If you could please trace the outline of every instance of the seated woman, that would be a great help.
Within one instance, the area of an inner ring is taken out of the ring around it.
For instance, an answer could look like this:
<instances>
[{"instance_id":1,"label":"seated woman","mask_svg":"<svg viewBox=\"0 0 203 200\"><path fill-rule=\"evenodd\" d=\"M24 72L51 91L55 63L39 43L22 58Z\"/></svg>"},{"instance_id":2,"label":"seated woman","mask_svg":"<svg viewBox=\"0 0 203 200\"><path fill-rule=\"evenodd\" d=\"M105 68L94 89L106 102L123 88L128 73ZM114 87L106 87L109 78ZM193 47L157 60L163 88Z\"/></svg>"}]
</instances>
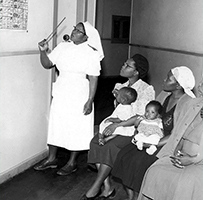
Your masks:
<instances>
[{"instance_id":1,"label":"seated woman","mask_svg":"<svg viewBox=\"0 0 203 200\"><path fill-rule=\"evenodd\" d=\"M203 190L202 186L203 180L203 115L203 80L202 83L199 85L200 97L195 99L190 100L188 104L184 105L184 109L182 111L170 138L165 146L161 150L157 155L159 158L147 171L144 178L138 199L141 200L150 200L154 199L159 200L203 200Z\"/></svg>"},{"instance_id":2,"label":"seated woman","mask_svg":"<svg viewBox=\"0 0 203 200\"><path fill-rule=\"evenodd\" d=\"M163 105L162 117L164 138L162 138L157 146L157 151L152 155L147 154L146 151L142 151L138 150L136 146L132 143L123 148L118 154L112 171L112 175L118 180L122 182L127 191L128 195L128 200L136 199L141 186L142 180L147 169L151 164L157 160L156 154L166 142L170 135L174 125L179 117L179 113L181 109L183 104L188 101L191 97L195 97L191 90L195 85L195 80L192 71L186 67L182 66L180 67L175 67L169 71L167 77L164 81L163 90L157 98ZM144 147L148 147L147 143ZM123 122L123 124L127 122Z\"/></svg>"},{"instance_id":3,"label":"seated woman","mask_svg":"<svg viewBox=\"0 0 203 200\"><path fill-rule=\"evenodd\" d=\"M91 187L87 192L81 199L85 200L86 199L94 199L100 191L102 184L104 184L103 190L100 196L107 197L111 197L115 195L115 190L111 186L109 180L109 175L114 163L117 154L120 150L122 148L131 142L133 131L131 136L125 136L119 135L112 140L109 140L104 146L98 145L99 134L95 135L90 144L90 149L88 159L88 163L96 164L98 171L97 177L95 181ZM128 78L127 82L123 84L117 84L113 92L117 96L117 90L125 86L134 88L137 92L138 95L134 107L136 113L142 115L144 114L145 106L149 101L153 100L155 96L155 92L152 86L149 85L141 79L146 77L148 72L149 66L147 59L143 56L138 53L131 58L126 61L122 67L120 72L120 76ZM115 123L108 126L105 130L110 129L113 133L115 129L114 125Z\"/></svg>"},{"instance_id":4,"label":"seated woman","mask_svg":"<svg viewBox=\"0 0 203 200\"><path fill-rule=\"evenodd\" d=\"M138 114L143 115L145 111L145 107L147 103L155 98L155 92L153 86L148 84L144 81L147 77L149 66L147 59L143 56L139 54L136 54L126 61L122 67L120 71L120 76L128 78L128 81L124 83L123 84L119 83L116 84L114 89L112 92L114 96L116 96L119 89L123 87L131 87L137 91L138 95L137 99L134 103L133 107L135 114ZM115 102L115 106L117 106L117 102Z\"/></svg>"}]
</instances>

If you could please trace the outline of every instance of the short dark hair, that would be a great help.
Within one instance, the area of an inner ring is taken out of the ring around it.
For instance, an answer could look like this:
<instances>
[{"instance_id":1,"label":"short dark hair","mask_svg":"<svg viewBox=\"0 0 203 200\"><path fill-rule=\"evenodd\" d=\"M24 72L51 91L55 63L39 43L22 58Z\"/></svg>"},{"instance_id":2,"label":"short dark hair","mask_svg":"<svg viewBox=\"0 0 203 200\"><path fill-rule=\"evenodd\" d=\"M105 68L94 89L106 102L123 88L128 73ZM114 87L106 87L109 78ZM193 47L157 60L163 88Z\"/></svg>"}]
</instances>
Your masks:
<instances>
[{"instance_id":1,"label":"short dark hair","mask_svg":"<svg viewBox=\"0 0 203 200\"><path fill-rule=\"evenodd\" d=\"M149 102L146 106L146 107L150 105L151 105L155 106L159 114L162 115L163 107L160 102L156 101L157 100L153 100Z\"/></svg>"},{"instance_id":2,"label":"short dark hair","mask_svg":"<svg viewBox=\"0 0 203 200\"><path fill-rule=\"evenodd\" d=\"M139 77L140 79L144 79L147 75L149 70L149 63L148 61L143 55L139 54L135 54L135 55L131 57L134 60L136 69L139 73Z\"/></svg>"},{"instance_id":3,"label":"short dark hair","mask_svg":"<svg viewBox=\"0 0 203 200\"><path fill-rule=\"evenodd\" d=\"M125 96L127 100L127 103L131 104L132 103L136 101L138 95L136 90L130 87L124 87L120 89L125 90Z\"/></svg>"}]
</instances>

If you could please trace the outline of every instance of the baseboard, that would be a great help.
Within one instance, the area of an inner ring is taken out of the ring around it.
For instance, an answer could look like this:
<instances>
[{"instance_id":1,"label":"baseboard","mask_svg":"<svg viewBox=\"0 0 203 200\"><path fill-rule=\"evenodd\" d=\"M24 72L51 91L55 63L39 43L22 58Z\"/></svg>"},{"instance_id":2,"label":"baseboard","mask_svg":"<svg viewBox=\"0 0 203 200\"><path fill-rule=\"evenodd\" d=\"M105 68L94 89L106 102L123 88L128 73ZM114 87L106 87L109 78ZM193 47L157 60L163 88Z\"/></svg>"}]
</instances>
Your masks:
<instances>
[{"instance_id":1,"label":"baseboard","mask_svg":"<svg viewBox=\"0 0 203 200\"><path fill-rule=\"evenodd\" d=\"M47 149L43 151L39 153L39 154L32 157L19 164L8 170L0 174L0 184L5 182L17 175L21 173L35 164L47 156L48 152L48 150Z\"/></svg>"}]
</instances>

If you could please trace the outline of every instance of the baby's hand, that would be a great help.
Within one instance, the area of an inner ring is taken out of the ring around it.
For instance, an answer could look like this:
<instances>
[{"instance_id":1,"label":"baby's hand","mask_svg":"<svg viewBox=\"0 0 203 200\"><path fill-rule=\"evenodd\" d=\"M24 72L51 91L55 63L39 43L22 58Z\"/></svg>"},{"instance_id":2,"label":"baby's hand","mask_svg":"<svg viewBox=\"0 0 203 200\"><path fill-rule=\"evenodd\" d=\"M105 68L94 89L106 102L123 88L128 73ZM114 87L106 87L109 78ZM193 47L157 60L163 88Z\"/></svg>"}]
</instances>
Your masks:
<instances>
[{"instance_id":1,"label":"baby's hand","mask_svg":"<svg viewBox=\"0 0 203 200\"><path fill-rule=\"evenodd\" d=\"M139 115L137 117L138 120L143 120L145 118L143 116Z\"/></svg>"},{"instance_id":2,"label":"baby's hand","mask_svg":"<svg viewBox=\"0 0 203 200\"><path fill-rule=\"evenodd\" d=\"M49 48L48 43L46 39L43 40L38 43L39 50L40 49L42 51L47 51Z\"/></svg>"},{"instance_id":3,"label":"baby's hand","mask_svg":"<svg viewBox=\"0 0 203 200\"><path fill-rule=\"evenodd\" d=\"M105 140L101 138L99 140L99 145L102 146L105 144Z\"/></svg>"},{"instance_id":4,"label":"baby's hand","mask_svg":"<svg viewBox=\"0 0 203 200\"><path fill-rule=\"evenodd\" d=\"M110 121L110 119L108 118L103 122L105 123L109 123Z\"/></svg>"},{"instance_id":5,"label":"baby's hand","mask_svg":"<svg viewBox=\"0 0 203 200\"><path fill-rule=\"evenodd\" d=\"M112 92L114 96L115 97L116 97L118 93L118 89L114 89Z\"/></svg>"},{"instance_id":6,"label":"baby's hand","mask_svg":"<svg viewBox=\"0 0 203 200\"><path fill-rule=\"evenodd\" d=\"M135 146L137 142L137 140L133 137L131 141Z\"/></svg>"}]
</instances>

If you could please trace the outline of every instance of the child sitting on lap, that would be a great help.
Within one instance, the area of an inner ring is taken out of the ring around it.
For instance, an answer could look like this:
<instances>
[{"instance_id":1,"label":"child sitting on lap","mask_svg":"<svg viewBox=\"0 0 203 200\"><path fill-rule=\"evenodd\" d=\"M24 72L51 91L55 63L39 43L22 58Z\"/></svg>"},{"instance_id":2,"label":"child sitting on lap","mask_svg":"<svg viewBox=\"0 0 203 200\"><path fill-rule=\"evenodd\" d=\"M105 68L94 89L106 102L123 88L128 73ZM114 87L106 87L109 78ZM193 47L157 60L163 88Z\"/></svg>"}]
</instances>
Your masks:
<instances>
[{"instance_id":1,"label":"child sitting on lap","mask_svg":"<svg viewBox=\"0 0 203 200\"><path fill-rule=\"evenodd\" d=\"M137 93L135 89L128 87L123 87L117 92L116 99L119 104L118 105L115 109L113 113L108 117L102 121L99 127L99 145L103 145L108 141L111 139L112 139L118 135L131 136L134 131L134 127L133 126L129 127L119 127L115 130L113 134L109 136L105 136L103 133L103 132L107 126L108 126L112 123L118 123L123 120L126 120L134 116L133 109L132 105L131 104L136 101L137 97Z\"/></svg>"},{"instance_id":2,"label":"child sitting on lap","mask_svg":"<svg viewBox=\"0 0 203 200\"><path fill-rule=\"evenodd\" d=\"M137 126L137 133L132 140L132 143L136 145L139 150L142 150L143 148L143 143L151 144L150 145L150 147L146 149L146 152L150 155L151 155L157 150L156 146L159 142L160 140L163 136L163 127L161 117L162 109L162 105L157 101L150 101L146 106L144 116L138 116L136 117L135 126Z\"/></svg>"}]
</instances>

